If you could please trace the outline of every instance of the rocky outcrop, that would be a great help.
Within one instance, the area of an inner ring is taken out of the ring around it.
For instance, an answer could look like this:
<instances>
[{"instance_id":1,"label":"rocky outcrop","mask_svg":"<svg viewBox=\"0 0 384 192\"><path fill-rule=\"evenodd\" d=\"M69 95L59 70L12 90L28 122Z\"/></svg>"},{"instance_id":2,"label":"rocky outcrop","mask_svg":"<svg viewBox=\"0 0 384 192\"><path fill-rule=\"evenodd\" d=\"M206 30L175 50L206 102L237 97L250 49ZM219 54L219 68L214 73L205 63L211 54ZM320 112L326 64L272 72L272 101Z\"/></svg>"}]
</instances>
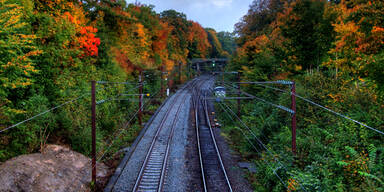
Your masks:
<instances>
[{"instance_id":1,"label":"rocky outcrop","mask_svg":"<svg viewBox=\"0 0 384 192\"><path fill-rule=\"evenodd\" d=\"M65 147L57 145L48 145L44 153L38 153L19 156L11 159L0 165L0 191L12 191L41 192L67 192L90 191L91 171L90 159L82 154L75 152ZM97 164L97 175L98 179L102 179L107 176L107 167L102 164Z\"/></svg>"}]
</instances>

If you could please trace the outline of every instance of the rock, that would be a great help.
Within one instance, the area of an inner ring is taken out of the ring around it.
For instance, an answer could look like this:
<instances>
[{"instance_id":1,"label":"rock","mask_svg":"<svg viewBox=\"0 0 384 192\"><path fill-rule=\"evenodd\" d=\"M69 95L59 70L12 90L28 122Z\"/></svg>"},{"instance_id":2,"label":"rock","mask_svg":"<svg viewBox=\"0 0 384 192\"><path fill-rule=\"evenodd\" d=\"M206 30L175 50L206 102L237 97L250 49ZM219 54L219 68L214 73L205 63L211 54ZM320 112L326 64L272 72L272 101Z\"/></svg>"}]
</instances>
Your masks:
<instances>
[{"instance_id":1,"label":"rock","mask_svg":"<svg viewBox=\"0 0 384 192\"><path fill-rule=\"evenodd\" d=\"M239 167L246 169L248 169L251 173L255 173L257 172L257 168L256 167L253 163L245 162L240 162L238 163Z\"/></svg>"},{"instance_id":2,"label":"rock","mask_svg":"<svg viewBox=\"0 0 384 192\"><path fill-rule=\"evenodd\" d=\"M87 157L79 153L73 151L65 147L57 145L47 145L47 147L44 154L38 153L23 155L13 158L5 162L0 165L0 191L7 191L45 192L67 192L90 191L89 184L91 181L91 160ZM100 180L107 176L108 168L103 164L97 164L97 177Z\"/></svg>"}]
</instances>

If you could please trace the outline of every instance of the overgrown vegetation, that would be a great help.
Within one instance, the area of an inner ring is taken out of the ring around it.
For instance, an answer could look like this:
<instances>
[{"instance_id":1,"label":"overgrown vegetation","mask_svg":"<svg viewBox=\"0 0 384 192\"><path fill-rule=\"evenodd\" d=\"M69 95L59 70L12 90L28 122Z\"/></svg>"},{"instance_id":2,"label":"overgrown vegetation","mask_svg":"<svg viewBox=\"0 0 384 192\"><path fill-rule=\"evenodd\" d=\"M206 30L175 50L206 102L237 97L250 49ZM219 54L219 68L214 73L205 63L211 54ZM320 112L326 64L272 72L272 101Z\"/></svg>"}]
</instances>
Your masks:
<instances>
[{"instance_id":1,"label":"overgrown vegetation","mask_svg":"<svg viewBox=\"0 0 384 192\"><path fill-rule=\"evenodd\" d=\"M91 79L113 82L132 82L132 85L114 84L98 84L97 100L101 101L123 93L127 94L138 93L137 89L133 89L138 80L138 74L143 71L146 83L144 93L156 94L160 89L161 71L167 72L170 86L174 84L174 78L179 79L177 71L180 62L183 70L181 80L185 81L187 77L185 72L187 60L194 57L210 57L213 52L218 58L229 54L221 49L220 42L216 42L214 47L208 39L208 33L196 22L187 20L186 16L173 10L156 13L152 6L137 4L128 4L123 0L82 1L70 0L0 0L0 130L66 102L81 97L77 102L68 104L0 134L0 162L18 155L38 151L46 143L56 143L68 145L78 152L89 155L90 151L90 94L90 83ZM118 137L117 143L112 146L112 152L129 143L136 137L141 127L133 120L127 129L121 129L137 109L137 103L130 100L112 100L97 106L98 117L97 124L97 148L103 152L114 138ZM217 39L216 32L209 30L209 36ZM152 103L148 107L152 112L158 104ZM116 99L124 99L128 97L134 101L137 97L124 96Z\"/></svg>"},{"instance_id":2,"label":"overgrown vegetation","mask_svg":"<svg viewBox=\"0 0 384 192\"><path fill-rule=\"evenodd\" d=\"M285 79L294 80L297 84L297 93L302 96L342 114L382 131L384 130L384 111L382 86L383 68L384 38L384 3L380 1L356 1L296 0L287 1L273 0L255 0L251 5L247 15L236 26L238 48L233 56L231 65L228 70L242 70L242 81L264 81ZM254 162L258 168L258 173L248 175L256 191L328 191L384 191L384 152L383 135L338 116L297 98L297 120L298 124L297 139L298 152L295 159L291 152L291 117L289 113L262 102L252 101L242 101L241 118L250 128L257 138L261 140L269 150L262 149L250 131L227 115L222 104L216 106L223 124L223 134L232 142L232 146L242 154L243 158ZM242 85L243 90L278 105L290 107L290 94L256 85ZM236 103L224 102L231 107L236 113ZM274 87L289 91L291 87L274 85ZM277 176L281 177L281 182Z\"/></svg>"}]
</instances>

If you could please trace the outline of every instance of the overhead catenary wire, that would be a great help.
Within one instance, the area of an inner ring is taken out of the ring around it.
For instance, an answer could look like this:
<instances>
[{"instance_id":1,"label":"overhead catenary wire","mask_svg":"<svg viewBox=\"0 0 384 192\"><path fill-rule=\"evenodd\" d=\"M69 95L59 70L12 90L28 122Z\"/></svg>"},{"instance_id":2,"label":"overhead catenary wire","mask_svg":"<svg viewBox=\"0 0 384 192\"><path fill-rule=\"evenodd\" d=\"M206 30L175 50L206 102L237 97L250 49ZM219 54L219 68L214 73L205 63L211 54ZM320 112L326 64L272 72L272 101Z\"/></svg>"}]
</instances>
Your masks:
<instances>
[{"instance_id":1,"label":"overhead catenary wire","mask_svg":"<svg viewBox=\"0 0 384 192\"><path fill-rule=\"evenodd\" d=\"M242 93L247 95L247 96L260 101L267 104L275 107L290 113L292 114L296 113L294 111L284 106L275 104L259 97L257 97L253 95L247 93L243 91L239 91ZM230 85L227 86L231 86L229 87L234 88Z\"/></svg>"},{"instance_id":2,"label":"overhead catenary wire","mask_svg":"<svg viewBox=\"0 0 384 192\"><path fill-rule=\"evenodd\" d=\"M117 82L103 81L96 81L96 83L101 84L129 84L134 85L139 84L141 83L133 82Z\"/></svg>"},{"instance_id":3,"label":"overhead catenary wire","mask_svg":"<svg viewBox=\"0 0 384 192\"><path fill-rule=\"evenodd\" d=\"M112 97L110 97L104 100L100 100L95 103L97 104L101 104L115 99L129 92L130 91L131 91L140 87L141 86L143 85L138 85L138 86L131 88L127 90L122 93L120 93Z\"/></svg>"},{"instance_id":4,"label":"overhead catenary wire","mask_svg":"<svg viewBox=\"0 0 384 192\"><path fill-rule=\"evenodd\" d=\"M138 110L131 116L130 120L127 121L123 127L115 131L112 135L114 135L120 130L119 134L116 136L108 146L107 148L97 160L96 162L98 163L106 154L111 148L114 143L117 139L123 132L129 124L135 117L138 114L139 110ZM147 105L154 99L155 99L155 96L159 94L160 91L157 91L156 93L152 95L152 97L143 104L141 108L142 109ZM96 153L99 154L101 150L102 149L98 149L100 150ZM97 165L96 163L95 166ZM94 168L93 166L92 168Z\"/></svg>"},{"instance_id":5,"label":"overhead catenary wire","mask_svg":"<svg viewBox=\"0 0 384 192\"><path fill-rule=\"evenodd\" d=\"M240 91L237 89L233 86L227 83L225 83L225 85L230 87L231 88L235 90L236 89L236 91L244 94L250 97L252 97L260 101L261 101L266 104L269 105L273 106L279 109L283 110L292 114L293 114L296 112L284 106L275 104L271 102L267 101L266 100L252 95L240 90ZM262 132L261 135L265 138L263 139L267 140L267 138ZM288 82L289 84L289 81L285 81L283 82Z\"/></svg>"},{"instance_id":6,"label":"overhead catenary wire","mask_svg":"<svg viewBox=\"0 0 384 192\"><path fill-rule=\"evenodd\" d=\"M266 164L272 171L282 184L287 188L287 185L278 174L276 171L276 169L272 168L271 163L269 162L265 159L263 159ZM242 129L238 128L251 146L259 153L261 153L262 152L257 149L257 148L252 142L248 136L246 135ZM220 102L219 105L222 109L228 116L229 117L233 120L231 121L235 121L229 113L223 106Z\"/></svg>"},{"instance_id":7,"label":"overhead catenary wire","mask_svg":"<svg viewBox=\"0 0 384 192\"><path fill-rule=\"evenodd\" d=\"M260 132L261 135L259 136L263 137L261 138L265 140L263 141L268 141L268 139L263 132ZM264 118L263 120L264 124L267 124L271 129L271 125L270 124L268 120L267 122ZM233 104L233 101L229 100L226 100L231 104ZM261 118L261 115L260 116Z\"/></svg>"},{"instance_id":8,"label":"overhead catenary wire","mask_svg":"<svg viewBox=\"0 0 384 192\"><path fill-rule=\"evenodd\" d=\"M265 149L266 152L279 164L281 168L283 168L288 174L288 170L286 166L279 161L280 160L276 158L271 150L266 147L264 143L262 143L262 142L250 128L237 116L229 106L224 103L220 103L223 104L227 108L229 112L231 112L233 116L237 118L239 122L243 125L243 127L247 128L253 137L255 138L259 145L260 146ZM308 191L302 186L299 182L300 187L305 191ZM301 179L297 177L300 181L301 182L302 182Z\"/></svg>"},{"instance_id":9,"label":"overhead catenary wire","mask_svg":"<svg viewBox=\"0 0 384 192\"><path fill-rule=\"evenodd\" d=\"M97 162L99 162L105 155L110 149L116 140L123 132L127 127L129 124L136 116L139 112L141 110L153 100L155 96L160 92L158 91L148 100L136 111L135 112L131 117L125 124L121 129L115 131L114 136L116 132L120 130L119 134L116 136L108 146L106 150L105 150L101 156L101 157L98 158Z\"/></svg>"},{"instance_id":10,"label":"overhead catenary wire","mask_svg":"<svg viewBox=\"0 0 384 192\"><path fill-rule=\"evenodd\" d=\"M51 108L43 112L29 118L15 124L8 127L4 129L0 130L0 133L4 132L10 129L14 128L18 126L34 119L45 114L61 107L79 100L85 97L86 96L91 94L92 93L88 92L76 98L65 102L61 104ZM111 87L106 87L101 89L98 91L103 90ZM136 87L129 90L127 91L129 91L138 87L142 85L141 84Z\"/></svg>"},{"instance_id":11,"label":"overhead catenary wire","mask_svg":"<svg viewBox=\"0 0 384 192\"><path fill-rule=\"evenodd\" d=\"M4 132L8 130L16 127L20 125L36 118L45 114L61 107L70 103L72 103L85 97L86 96L92 94L90 93L86 93L76 98L63 103L59 105L45 111L29 118L13 125L1 130L0 129L0 133Z\"/></svg>"},{"instance_id":12,"label":"overhead catenary wire","mask_svg":"<svg viewBox=\"0 0 384 192\"><path fill-rule=\"evenodd\" d=\"M256 135L241 119L240 117L236 115L236 114L229 106L224 103L222 103L228 110L229 111L231 112L233 116L237 118L240 123L246 128L248 129L251 134L256 140L260 147L264 149L269 154L274 158L274 160L278 162L281 166L282 167L287 171L286 165L285 167L277 158L276 158L271 150L266 147L266 146ZM304 191L306 191L305 188L302 187Z\"/></svg>"},{"instance_id":13,"label":"overhead catenary wire","mask_svg":"<svg viewBox=\"0 0 384 192\"><path fill-rule=\"evenodd\" d=\"M293 95L311 104L321 108L333 114L343 118L351 121L369 129L378 133L382 135L384 135L384 132L360 122L349 117L333 110L326 107L308 99L301 96L297 94L292 93L291 91L287 91L282 89L277 88L261 84L255 84L261 86L275 90Z\"/></svg>"},{"instance_id":14,"label":"overhead catenary wire","mask_svg":"<svg viewBox=\"0 0 384 192\"><path fill-rule=\"evenodd\" d=\"M292 81L282 80L278 80L276 81L269 81L253 82L236 82L236 84L275 84L290 85L294 83Z\"/></svg>"},{"instance_id":15,"label":"overhead catenary wire","mask_svg":"<svg viewBox=\"0 0 384 192\"><path fill-rule=\"evenodd\" d=\"M113 83L107 84L109 83L105 84L101 83L100 85L104 85L104 87L102 88L98 88L97 86L96 92L99 92L107 89L116 88L117 85L137 85L139 86L147 84L144 82L142 83L134 83L128 84L130 83L125 84L121 84Z\"/></svg>"}]
</instances>

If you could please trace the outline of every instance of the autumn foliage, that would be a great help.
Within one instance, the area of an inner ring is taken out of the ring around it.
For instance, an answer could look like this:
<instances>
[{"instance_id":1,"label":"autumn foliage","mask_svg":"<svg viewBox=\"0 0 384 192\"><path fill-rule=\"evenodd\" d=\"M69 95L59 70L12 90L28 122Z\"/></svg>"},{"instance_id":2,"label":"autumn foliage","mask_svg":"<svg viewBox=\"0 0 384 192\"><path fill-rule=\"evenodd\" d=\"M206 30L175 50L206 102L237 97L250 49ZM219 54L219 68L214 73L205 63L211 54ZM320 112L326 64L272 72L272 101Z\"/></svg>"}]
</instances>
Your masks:
<instances>
[{"instance_id":1,"label":"autumn foliage","mask_svg":"<svg viewBox=\"0 0 384 192\"><path fill-rule=\"evenodd\" d=\"M132 81L136 78L139 71L150 71L154 73L162 70L173 76L177 65L184 70L189 59L197 57L210 57L212 46L208 38L208 34L202 26L196 22L188 20L184 14L172 10L156 13L152 6L139 4L130 4L122 0L84 1L68 0L0 0L0 129L4 128L35 115L51 107L72 99L89 91L89 82L93 80ZM40 142L43 127L56 138L61 138L74 149L85 154L89 153L89 140L85 139L88 130L87 117L88 104L86 100L81 100L81 104L75 107L68 105L60 111L53 111L32 124L23 124L12 132L0 133L0 161L7 159L16 155L36 151ZM124 112L117 108L122 106L111 102L109 110L103 111L104 123L100 126L106 129L101 133L107 135L118 128L118 119L124 119ZM156 73L149 84L156 90L161 76ZM114 87L114 91L98 93L105 96L124 89L124 87ZM125 104L126 109L133 109L133 105ZM186 75L182 73L180 79L185 79Z\"/></svg>"},{"instance_id":2,"label":"autumn foliage","mask_svg":"<svg viewBox=\"0 0 384 192\"><path fill-rule=\"evenodd\" d=\"M384 2L379 0L254 0L247 13L236 26L237 42L238 47L232 57L231 69L241 71L243 81L270 81L286 79L295 81L298 94L308 99L356 120L375 127L380 131L384 130L384 104L384 12ZM237 125L228 120L227 133L236 143L247 143L235 145L246 158L251 156L260 171L253 175L257 178L253 183L256 191L384 191L383 136L354 122L348 121L308 103L299 100L297 104L297 130L298 154L295 158L291 154L290 138L291 133L289 124L291 117L270 105L261 102L249 103L242 110L242 119L276 155L284 163L289 166L287 171L273 172L281 165L274 160L266 161L272 165L265 165L264 153L255 152L250 144L240 135L236 135ZM289 88L277 85L269 86L249 86L241 87L271 103L289 106L287 100L292 95L283 93L279 89L289 90ZM278 181L274 172L282 176L282 186Z\"/></svg>"}]
</instances>

